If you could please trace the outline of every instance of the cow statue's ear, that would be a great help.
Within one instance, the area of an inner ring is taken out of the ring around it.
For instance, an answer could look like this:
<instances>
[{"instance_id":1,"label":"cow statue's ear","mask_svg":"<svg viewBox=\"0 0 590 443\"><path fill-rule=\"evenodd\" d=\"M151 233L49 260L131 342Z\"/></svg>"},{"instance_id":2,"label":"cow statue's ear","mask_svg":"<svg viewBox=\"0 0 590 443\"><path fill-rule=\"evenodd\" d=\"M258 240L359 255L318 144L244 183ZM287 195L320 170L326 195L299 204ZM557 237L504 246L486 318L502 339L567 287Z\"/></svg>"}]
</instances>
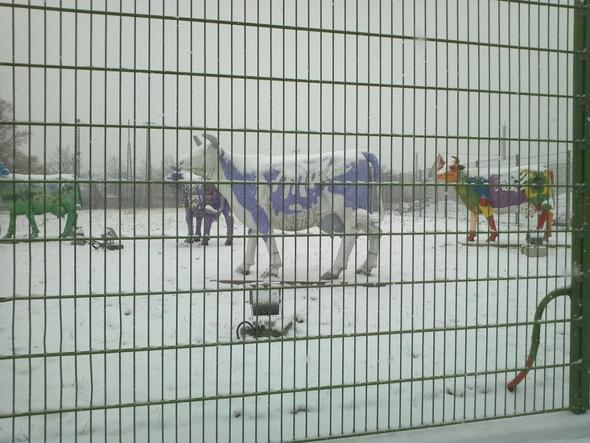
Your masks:
<instances>
[{"instance_id":1,"label":"cow statue's ear","mask_svg":"<svg viewBox=\"0 0 590 443\"><path fill-rule=\"evenodd\" d=\"M203 133L203 137L207 140L209 141L210 146L217 148L219 148L219 142L217 138L211 134L205 133Z\"/></svg>"},{"instance_id":2,"label":"cow statue's ear","mask_svg":"<svg viewBox=\"0 0 590 443\"><path fill-rule=\"evenodd\" d=\"M200 140L198 136L194 135L193 138L194 141L197 146L201 146L202 145L202 141Z\"/></svg>"},{"instance_id":3,"label":"cow statue's ear","mask_svg":"<svg viewBox=\"0 0 590 443\"><path fill-rule=\"evenodd\" d=\"M459 163L459 159L458 157L453 155L453 156L450 157L453 159L453 164L452 162L451 169L465 170L465 166Z\"/></svg>"},{"instance_id":4,"label":"cow statue's ear","mask_svg":"<svg viewBox=\"0 0 590 443\"><path fill-rule=\"evenodd\" d=\"M217 178L217 173L218 161L220 152L219 147L219 143L216 137L210 134L204 133L203 138L209 142L206 146L205 155L205 176L210 179L213 178Z\"/></svg>"}]
</instances>

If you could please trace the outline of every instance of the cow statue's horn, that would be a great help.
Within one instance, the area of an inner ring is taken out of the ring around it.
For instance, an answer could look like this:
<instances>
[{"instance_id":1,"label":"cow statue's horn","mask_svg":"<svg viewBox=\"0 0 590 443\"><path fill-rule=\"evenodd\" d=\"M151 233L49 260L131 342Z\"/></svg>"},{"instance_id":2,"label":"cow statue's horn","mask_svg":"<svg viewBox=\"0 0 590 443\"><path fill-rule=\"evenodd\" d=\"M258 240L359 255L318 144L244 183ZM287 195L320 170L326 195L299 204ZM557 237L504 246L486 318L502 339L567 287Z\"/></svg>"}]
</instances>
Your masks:
<instances>
[{"instance_id":1,"label":"cow statue's horn","mask_svg":"<svg viewBox=\"0 0 590 443\"><path fill-rule=\"evenodd\" d=\"M202 145L202 141L200 139L197 135L193 135L193 139L195 143L197 146L201 146Z\"/></svg>"}]
</instances>

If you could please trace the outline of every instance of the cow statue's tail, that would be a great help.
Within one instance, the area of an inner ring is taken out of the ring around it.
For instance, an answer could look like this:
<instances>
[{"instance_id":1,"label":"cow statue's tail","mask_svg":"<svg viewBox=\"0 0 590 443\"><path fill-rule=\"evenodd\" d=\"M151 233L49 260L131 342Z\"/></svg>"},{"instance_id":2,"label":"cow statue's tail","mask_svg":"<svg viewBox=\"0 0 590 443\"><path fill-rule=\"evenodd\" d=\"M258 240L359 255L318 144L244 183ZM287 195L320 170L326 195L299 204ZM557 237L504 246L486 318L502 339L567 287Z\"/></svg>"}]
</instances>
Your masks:
<instances>
[{"instance_id":1,"label":"cow statue's tail","mask_svg":"<svg viewBox=\"0 0 590 443\"><path fill-rule=\"evenodd\" d=\"M79 182L76 182L74 185L74 191L76 195L76 203L77 209L82 209L83 207L83 203L81 190Z\"/></svg>"},{"instance_id":2,"label":"cow statue's tail","mask_svg":"<svg viewBox=\"0 0 590 443\"><path fill-rule=\"evenodd\" d=\"M377 223L383 215L380 208L383 208L381 195L380 176L380 163L377 157L373 154L369 152L364 152L363 155L369 164L369 182L373 184L369 186L369 207L368 209L370 214L375 216Z\"/></svg>"},{"instance_id":3,"label":"cow statue's tail","mask_svg":"<svg viewBox=\"0 0 590 443\"><path fill-rule=\"evenodd\" d=\"M552 169L547 169L546 174L549 186L549 198L553 207L554 192L555 194L554 187L554 173Z\"/></svg>"}]
</instances>

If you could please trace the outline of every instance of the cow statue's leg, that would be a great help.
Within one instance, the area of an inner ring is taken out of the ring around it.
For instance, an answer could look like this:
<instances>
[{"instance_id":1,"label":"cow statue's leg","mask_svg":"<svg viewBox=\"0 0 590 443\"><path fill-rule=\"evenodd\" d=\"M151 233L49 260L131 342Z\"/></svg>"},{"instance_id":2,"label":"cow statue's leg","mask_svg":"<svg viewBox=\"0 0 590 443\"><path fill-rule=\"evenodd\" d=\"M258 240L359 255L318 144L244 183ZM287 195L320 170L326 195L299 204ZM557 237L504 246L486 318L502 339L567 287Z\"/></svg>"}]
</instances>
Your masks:
<instances>
[{"instance_id":1,"label":"cow statue's leg","mask_svg":"<svg viewBox=\"0 0 590 443\"><path fill-rule=\"evenodd\" d=\"M241 264L236 268L236 272L247 276L250 272L250 268L254 263L258 240L258 238L252 234L257 233L251 229L248 229L248 235L253 235L247 238L246 247L242 264Z\"/></svg>"},{"instance_id":2,"label":"cow statue's leg","mask_svg":"<svg viewBox=\"0 0 590 443\"><path fill-rule=\"evenodd\" d=\"M358 215L357 216L359 220L359 227L368 234L368 244L367 257L363 265L358 268L356 272L368 276L370 275L372 270L378 266L379 244L381 231L378 220L374 216L372 217L365 211L357 211Z\"/></svg>"},{"instance_id":3,"label":"cow statue's leg","mask_svg":"<svg viewBox=\"0 0 590 443\"><path fill-rule=\"evenodd\" d=\"M189 206L185 207L185 222L187 226L187 237L184 241L184 243L191 243L194 241L193 234L193 211Z\"/></svg>"},{"instance_id":4,"label":"cow statue's leg","mask_svg":"<svg viewBox=\"0 0 590 443\"><path fill-rule=\"evenodd\" d=\"M203 246L207 246L209 244L209 240L211 228L214 220L215 220L215 216L205 213L204 218L205 222L204 225L204 229L202 238L201 243Z\"/></svg>"},{"instance_id":5,"label":"cow statue's leg","mask_svg":"<svg viewBox=\"0 0 590 443\"><path fill-rule=\"evenodd\" d=\"M29 235L31 239L36 239L38 236L39 230L36 224L32 211L27 211L26 215L29 222Z\"/></svg>"},{"instance_id":6,"label":"cow statue's leg","mask_svg":"<svg viewBox=\"0 0 590 443\"><path fill-rule=\"evenodd\" d=\"M282 260L277 246L276 241L273 236L265 236L264 241L267 247L269 254L269 266L267 270L261 275L261 278L268 278L269 276L278 277L279 273L279 270L282 266Z\"/></svg>"},{"instance_id":7,"label":"cow statue's leg","mask_svg":"<svg viewBox=\"0 0 590 443\"><path fill-rule=\"evenodd\" d=\"M197 209L193 209L193 216L195 219L195 221L194 242L199 242L202 238L201 234L201 230L204 213L200 208L195 208Z\"/></svg>"},{"instance_id":8,"label":"cow statue's leg","mask_svg":"<svg viewBox=\"0 0 590 443\"><path fill-rule=\"evenodd\" d=\"M537 230L541 230L545 225L546 227L544 237L546 241L552 236L553 214L550 209L541 209L538 216L537 226Z\"/></svg>"},{"instance_id":9,"label":"cow statue's leg","mask_svg":"<svg viewBox=\"0 0 590 443\"><path fill-rule=\"evenodd\" d=\"M489 242L495 241L498 237L498 233L493 213L492 207L487 199L481 198L479 206L480 212L485 216L488 223L489 231L490 231L489 236L487 240Z\"/></svg>"},{"instance_id":10,"label":"cow statue's leg","mask_svg":"<svg viewBox=\"0 0 590 443\"><path fill-rule=\"evenodd\" d=\"M478 219L479 215L478 213L473 211L469 211L469 223L467 241L474 241L476 236L477 230Z\"/></svg>"},{"instance_id":11,"label":"cow statue's leg","mask_svg":"<svg viewBox=\"0 0 590 443\"><path fill-rule=\"evenodd\" d=\"M330 270L326 271L321 277L322 280L329 280L336 279L346 267L351 252L353 247L356 242L356 229L345 228L345 234L342 239L339 250Z\"/></svg>"},{"instance_id":12,"label":"cow statue's leg","mask_svg":"<svg viewBox=\"0 0 590 443\"><path fill-rule=\"evenodd\" d=\"M77 213L75 205L71 208L67 208L67 214L66 223L63 231L60 237L72 237L74 232L74 228L77 222Z\"/></svg>"},{"instance_id":13,"label":"cow statue's leg","mask_svg":"<svg viewBox=\"0 0 590 443\"><path fill-rule=\"evenodd\" d=\"M550 240L548 239L552 236L553 224L553 214L551 210L547 210L546 227L545 236L545 240Z\"/></svg>"},{"instance_id":14,"label":"cow statue's leg","mask_svg":"<svg viewBox=\"0 0 590 443\"><path fill-rule=\"evenodd\" d=\"M9 239L14 238L15 234L16 219L17 215L15 210L11 210L10 212L9 221L8 231L4 237L5 239Z\"/></svg>"},{"instance_id":15,"label":"cow statue's leg","mask_svg":"<svg viewBox=\"0 0 590 443\"><path fill-rule=\"evenodd\" d=\"M231 209L228 204L223 204L223 213L226 224L227 234L227 238L225 242L225 246L231 246L233 243L233 233L234 223L232 214Z\"/></svg>"},{"instance_id":16,"label":"cow statue's leg","mask_svg":"<svg viewBox=\"0 0 590 443\"><path fill-rule=\"evenodd\" d=\"M498 233L494 217L492 214L491 216L487 218L488 225L490 232L489 236L487 240L489 242L495 241L498 237Z\"/></svg>"}]
</instances>

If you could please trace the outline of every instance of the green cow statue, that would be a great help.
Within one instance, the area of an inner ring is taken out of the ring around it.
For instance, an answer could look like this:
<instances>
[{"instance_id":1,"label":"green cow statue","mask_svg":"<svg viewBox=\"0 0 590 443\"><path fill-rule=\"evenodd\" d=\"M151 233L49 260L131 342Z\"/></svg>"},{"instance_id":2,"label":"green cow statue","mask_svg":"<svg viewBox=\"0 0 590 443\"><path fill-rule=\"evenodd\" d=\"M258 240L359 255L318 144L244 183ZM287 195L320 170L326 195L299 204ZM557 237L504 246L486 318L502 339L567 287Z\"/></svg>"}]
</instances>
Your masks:
<instances>
[{"instance_id":1,"label":"green cow statue","mask_svg":"<svg viewBox=\"0 0 590 443\"><path fill-rule=\"evenodd\" d=\"M55 175L37 175L13 174L0 160L0 197L10 212L10 220L8 230L4 238L11 239L15 236L16 219L18 215L25 215L29 222L29 237L33 239L38 237L39 230L34 219L35 215L50 213L60 218L67 214L65 226L60 237L73 237L77 219L77 209L82 206L81 194L79 185L73 182L75 177L69 174Z\"/></svg>"}]
</instances>

